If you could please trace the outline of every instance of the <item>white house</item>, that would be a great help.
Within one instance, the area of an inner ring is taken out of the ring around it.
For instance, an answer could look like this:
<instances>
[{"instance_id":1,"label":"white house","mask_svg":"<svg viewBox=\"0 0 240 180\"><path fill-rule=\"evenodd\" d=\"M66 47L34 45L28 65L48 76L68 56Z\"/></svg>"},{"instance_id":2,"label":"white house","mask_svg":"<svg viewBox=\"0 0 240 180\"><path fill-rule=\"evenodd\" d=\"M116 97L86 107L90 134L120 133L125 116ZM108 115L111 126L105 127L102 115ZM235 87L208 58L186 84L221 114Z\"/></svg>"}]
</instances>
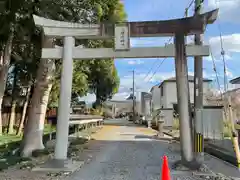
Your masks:
<instances>
[{"instance_id":1,"label":"white house","mask_svg":"<svg viewBox=\"0 0 240 180\"><path fill-rule=\"evenodd\" d=\"M159 108L167 109L171 108L176 109L177 105L177 97L176 78L174 77L162 81L160 85L153 86L151 90L152 96L152 109L153 111ZM205 79L204 77L203 84L203 104L207 106L207 102L204 96L210 89L210 85L212 81L213 80ZM193 103L194 103L194 76L188 76L189 84L190 102Z\"/></svg>"},{"instance_id":2,"label":"white house","mask_svg":"<svg viewBox=\"0 0 240 180\"><path fill-rule=\"evenodd\" d=\"M151 108L152 110L153 111L157 109L160 109L161 108L160 97L161 97L160 95L160 91L159 84L154 86L153 86L150 91L152 96Z\"/></svg>"}]
</instances>

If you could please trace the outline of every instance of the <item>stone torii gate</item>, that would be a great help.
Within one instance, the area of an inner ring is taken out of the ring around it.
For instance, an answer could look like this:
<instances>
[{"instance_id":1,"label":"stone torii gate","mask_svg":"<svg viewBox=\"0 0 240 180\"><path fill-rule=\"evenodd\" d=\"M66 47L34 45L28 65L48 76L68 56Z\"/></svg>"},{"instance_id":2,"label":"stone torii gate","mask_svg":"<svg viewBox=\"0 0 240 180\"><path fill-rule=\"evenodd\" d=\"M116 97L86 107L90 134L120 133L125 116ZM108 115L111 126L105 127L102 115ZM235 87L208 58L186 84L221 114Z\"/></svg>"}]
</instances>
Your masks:
<instances>
[{"instance_id":1,"label":"stone torii gate","mask_svg":"<svg viewBox=\"0 0 240 180\"><path fill-rule=\"evenodd\" d=\"M193 35L197 33L204 33L205 25L215 22L218 10L214 10L194 17L162 21L130 22L114 24L85 24L71 23L47 19L33 15L35 25L42 27L45 38L56 38L63 39L64 44L63 47L47 48L42 48L42 59L63 59L63 65L61 75L60 99L58 109L58 116L56 141L54 161L58 162L51 165L62 169L68 171L70 166L65 165L67 158L68 140L69 118L72 83L73 59L82 59L80 60L95 58L93 59L110 58L136 58L175 57L175 63L177 83L177 88L178 106L180 117L181 154L182 160L185 164L195 161L193 150L189 112L190 112L188 104L189 100L189 90L187 77L188 73L186 56L209 56L209 46L185 45L184 37L188 35ZM164 47L130 48L130 37L162 37L164 36L175 36L175 46L169 45ZM110 39L115 38L115 48L100 48L94 49L79 47L75 47L75 39Z\"/></svg>"}]
</instances>

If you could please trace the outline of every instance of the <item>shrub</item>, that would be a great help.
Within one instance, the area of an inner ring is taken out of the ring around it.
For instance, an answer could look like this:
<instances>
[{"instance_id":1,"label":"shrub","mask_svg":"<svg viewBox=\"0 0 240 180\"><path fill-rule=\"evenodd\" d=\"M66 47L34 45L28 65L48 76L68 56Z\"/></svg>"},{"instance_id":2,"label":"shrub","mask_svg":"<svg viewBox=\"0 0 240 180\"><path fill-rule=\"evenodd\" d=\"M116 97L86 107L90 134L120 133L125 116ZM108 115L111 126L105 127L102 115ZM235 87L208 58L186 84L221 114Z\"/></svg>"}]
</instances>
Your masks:
<instances>
[{"instance_id":1,"label":"shrub","mask_svg":"<svg viewBox=\"0 0 240 180\"><path fill-rule=\"evenodd\" d=\"M173 130L179 130L179 118L174 118L173 123Z\"/></svg>"},{"instance_id":2,"label":"shrub","mask_svg":"<svg viewBox=\"0 0 240 180\"><path fill-rule=\"evenodd\" d=\"M102 108L96 107L98 108L91 108L90 110L90 114L93 115L101 115L102 116L103 115L103 111Z\"/></svg>"}]
</instances>

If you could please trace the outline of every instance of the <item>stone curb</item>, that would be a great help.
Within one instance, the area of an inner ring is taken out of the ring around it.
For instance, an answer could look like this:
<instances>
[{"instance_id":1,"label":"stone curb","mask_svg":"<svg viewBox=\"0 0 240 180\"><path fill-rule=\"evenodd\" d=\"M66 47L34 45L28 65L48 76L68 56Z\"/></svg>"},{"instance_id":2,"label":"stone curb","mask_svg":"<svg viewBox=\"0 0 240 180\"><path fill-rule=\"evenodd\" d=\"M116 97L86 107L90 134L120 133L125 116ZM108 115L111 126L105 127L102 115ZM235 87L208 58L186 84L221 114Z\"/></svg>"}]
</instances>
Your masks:
<instances>
[{"instance_id":1,"label":"stone curb","mask_svg":"<svg viewBox=\"0 0 240 180\"><path fill-rule=\"evenodd\" d=\"M237 167L237 161L235 156L228 153L218 148L214 145L212 145L209 143L207 144L206 145L204 149L205 152L216 157L229 163Z\"/></svg>"}]
</instances>

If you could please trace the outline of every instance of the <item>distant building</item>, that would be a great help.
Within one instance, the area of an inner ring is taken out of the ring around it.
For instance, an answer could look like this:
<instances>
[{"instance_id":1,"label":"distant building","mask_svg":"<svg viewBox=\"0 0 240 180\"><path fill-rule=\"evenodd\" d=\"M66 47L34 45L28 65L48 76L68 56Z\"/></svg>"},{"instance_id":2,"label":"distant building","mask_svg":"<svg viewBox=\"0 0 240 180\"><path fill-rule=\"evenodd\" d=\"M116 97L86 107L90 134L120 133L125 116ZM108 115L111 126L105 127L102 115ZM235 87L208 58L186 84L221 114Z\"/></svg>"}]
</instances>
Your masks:
<instances>
[{"instance_id":1,"label":"distant building","mask_svg":"<svg viewBox=\"0 0 240 180\"><path fill-rule=\"evenodd\" d=\"M133 100L133 94L131 94L125 99L128 100ZM134 96L135 101L136 100L136 96Z\"/></svg>"},{"instance_id":2,"label":"distant building","mask_svg":"<svg viewBox=\"0 0 240 180\"><path fill-rule=\"evenodd\" d=\"M232 83L233 89L239 89L240 87L240 77L236 77L238 78L235 78L231 80L230 81L231 85Z\"/></svg>"},{"instance_id":3,"label":"distant building","mask_svg":"<svg viewBox=\"0 0 240 180\"><path fill-rule=\"evenodd\" d=\"M106 105L110 107L110 106L114 106L115 107L115 111L116 115L120 113L128 112L132 112L133 110L133 101L131 100L109 100L105 102ZM140 104L137 100L135 103L135 112L139 113L140 111Z\"/></svg>"},{"instance_id":4,"label":"distant building","mask_svg":"<svg viewBox=\"0 0 240 180\"><path fill-rule=\"evenodd\" d=\"M151 93L143 92L141 92L140 103L140 114L144 115L152 113L151 112L151 107L152 103L151 102L152 98Z\"/></svg>"},{"instance_id":5,"label":"distant building","mask_svg":"<svg viewBox=\"0 0 240 180\"><path fill-rule=\"evenodd\" d=\"M153 86L151 90L152 96L152 105L153 111L157 109L162 108L166 109L168 108L172 108L176 109L177 107L177 97L176 78L174 77L167 79L160 83L160 85ZM203 78L203 104L206 105L207 103L206 99L204 96L210 89L210 84L212 81L213 80ZM188 76L189 85L190 101L193 105L194 101L194 76Z\"/></svg>"}]
</instances>

